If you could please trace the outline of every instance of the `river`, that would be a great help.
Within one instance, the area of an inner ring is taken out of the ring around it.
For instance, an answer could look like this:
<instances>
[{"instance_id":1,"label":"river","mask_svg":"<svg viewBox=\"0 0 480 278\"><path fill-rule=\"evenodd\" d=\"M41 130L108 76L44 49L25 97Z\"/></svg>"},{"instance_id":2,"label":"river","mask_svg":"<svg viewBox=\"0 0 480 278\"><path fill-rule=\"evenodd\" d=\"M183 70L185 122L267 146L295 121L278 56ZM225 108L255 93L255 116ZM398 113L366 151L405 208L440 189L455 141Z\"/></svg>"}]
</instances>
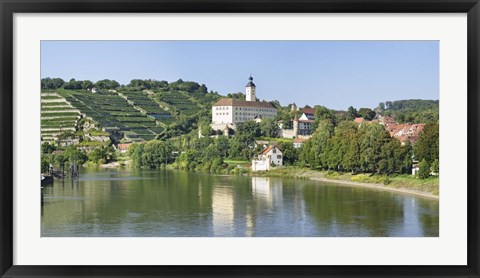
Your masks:
<instances>
[{"instance_id":1,"label":"river","mask_svg":"<svg viewBox=\"0 0 480 278\"><path fill-rule=\"evenodd\" d=\"M358 187L343 186L310 180L218 175L168 170L153 171L114 169L82 169L79 180L55 180L53 185L44 186L42 190L43 198L41 224L41 237L312 237L439 237L439 204L438 200L398 193Z\"/></svg>"}]
</instances>

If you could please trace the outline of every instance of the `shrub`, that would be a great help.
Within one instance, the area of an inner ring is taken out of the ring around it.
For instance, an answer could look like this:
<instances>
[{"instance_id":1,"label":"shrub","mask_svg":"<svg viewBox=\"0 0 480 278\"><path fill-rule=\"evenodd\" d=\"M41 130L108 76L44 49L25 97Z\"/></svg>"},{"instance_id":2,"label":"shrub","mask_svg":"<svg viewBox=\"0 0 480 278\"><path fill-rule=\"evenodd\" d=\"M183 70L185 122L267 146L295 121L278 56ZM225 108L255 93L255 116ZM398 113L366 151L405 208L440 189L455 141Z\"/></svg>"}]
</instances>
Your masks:
<instances>
[{"instance_id":1,"label":"shrub","mask_svg":"<svg viewBox=\"0 0 480 278\"><path fill-rule=\"evenodd\" d=\"M418 176L420 179L424 179L429 178L431 169L430 170L430 165L427 160L424 159L419 163L419 167Z\"/></svg>"}]
</instances>

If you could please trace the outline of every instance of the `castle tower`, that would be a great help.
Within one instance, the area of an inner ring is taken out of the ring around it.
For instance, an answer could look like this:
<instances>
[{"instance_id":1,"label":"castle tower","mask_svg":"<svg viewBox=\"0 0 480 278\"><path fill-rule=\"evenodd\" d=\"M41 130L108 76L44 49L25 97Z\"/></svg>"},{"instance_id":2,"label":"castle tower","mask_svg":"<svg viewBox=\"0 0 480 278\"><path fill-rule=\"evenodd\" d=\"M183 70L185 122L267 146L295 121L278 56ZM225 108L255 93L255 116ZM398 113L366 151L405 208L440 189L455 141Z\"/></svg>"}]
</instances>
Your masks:
<instances>
[{"instance_id":1,"label":"castle tower","mask_svg":"<svg viewBox=\"0 0 480 278\"><path fill-rule=\"evenodd\" d=\"M295 116L293 122L293 132L295 137L299 136L298 135L298 129L299 123L297 115L295 113Z\"/></svg>"},{"instance_id":2,"label":"castle tower","mask_svg":"<svg viewBox=\"0 0 480 278\"><path fill-rule=\"evenodd\" d=\"M229 137L229 129L228 125L226 125L223 131L223 135L227 137Z\"/></svg>"},{"instance_id":3,"label":"castle tower","mask_svg":"<svg viewBox=\"0 0 480 278\"><path fill-rule=\"evenodd\" d=\"M294 102L291 106L291 111L296 112L297 111L297 107L295 103Z\"/></svg>"},{"instance_id":4,"label":"castle tower","mask_svg":"<svg viewBox=\"0 0 480 278\"><path fill-rule=\"evenodd\" d=\"M256 100L256 87L254 83L253 82L253 78L251 75L249 78L249 82L246 86L246 101L251 101L255 102Z\"/></svg>"}]
</instances>

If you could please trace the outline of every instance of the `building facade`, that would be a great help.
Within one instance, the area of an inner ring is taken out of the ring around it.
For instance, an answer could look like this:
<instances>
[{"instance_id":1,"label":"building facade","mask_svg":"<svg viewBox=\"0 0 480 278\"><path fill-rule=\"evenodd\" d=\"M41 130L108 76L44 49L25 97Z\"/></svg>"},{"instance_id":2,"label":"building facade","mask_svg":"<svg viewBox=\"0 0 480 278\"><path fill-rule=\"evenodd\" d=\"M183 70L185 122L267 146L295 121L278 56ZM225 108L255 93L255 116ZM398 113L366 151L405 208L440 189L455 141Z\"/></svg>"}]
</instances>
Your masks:
<instances>
[{"instance_id":1,"label":"building facade","mask_svg":"<svg viewBox=\"0 0 480 278\"><path fill-rule=\"evenodd\" d=\"M271 145L266 148L259 154L257 159L253 159L252 162L252 171L266 171L270 169L272 164L278 166L282 166L283 164L283 155L280 149L275 145Z\"/></svg>"},{"instance_id":2,"label":"building facade","mask_svg":"<svg viewBox=\"0 0 480 278\"><path fill-rule=\"evenodd\" d=\"M277 113L277 109L267 102L260 102L256 101L256 87L251 76L249 82L246 86L246 101L229 98L224 98L219 100L214 104L212 106L212 128L215 130L223 130L227 126L234 129L236 124L251 120L259 119L272 119L276 117Z\"/></svg>"}]
</instances>

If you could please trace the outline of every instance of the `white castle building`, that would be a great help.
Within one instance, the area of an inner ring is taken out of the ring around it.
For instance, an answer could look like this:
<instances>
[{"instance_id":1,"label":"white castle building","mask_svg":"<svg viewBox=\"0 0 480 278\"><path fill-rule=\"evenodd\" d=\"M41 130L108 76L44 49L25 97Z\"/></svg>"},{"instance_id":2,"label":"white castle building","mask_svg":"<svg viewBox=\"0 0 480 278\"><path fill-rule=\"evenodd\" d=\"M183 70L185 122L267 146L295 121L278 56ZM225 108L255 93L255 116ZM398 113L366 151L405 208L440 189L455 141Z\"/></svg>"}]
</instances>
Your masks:
<instances>
[{"instance_id":1,"label":"white castle building","mask_svg":"<svg viewBox=\"0 0 480 278\"><path fill-rule=\"evenodd\" d=\"M236 124L251 120L268 118L269 119L275 118L277 114L277 109L267 102L258 102L256 96L256 87L251 76L250 75L248 84L246 86L246 101L229 98L224 98L217 101L212 107L212 122L211 126L213 130L224 130L226 127L234 129L236 128Z\"/></svg>"}]
</instances>

